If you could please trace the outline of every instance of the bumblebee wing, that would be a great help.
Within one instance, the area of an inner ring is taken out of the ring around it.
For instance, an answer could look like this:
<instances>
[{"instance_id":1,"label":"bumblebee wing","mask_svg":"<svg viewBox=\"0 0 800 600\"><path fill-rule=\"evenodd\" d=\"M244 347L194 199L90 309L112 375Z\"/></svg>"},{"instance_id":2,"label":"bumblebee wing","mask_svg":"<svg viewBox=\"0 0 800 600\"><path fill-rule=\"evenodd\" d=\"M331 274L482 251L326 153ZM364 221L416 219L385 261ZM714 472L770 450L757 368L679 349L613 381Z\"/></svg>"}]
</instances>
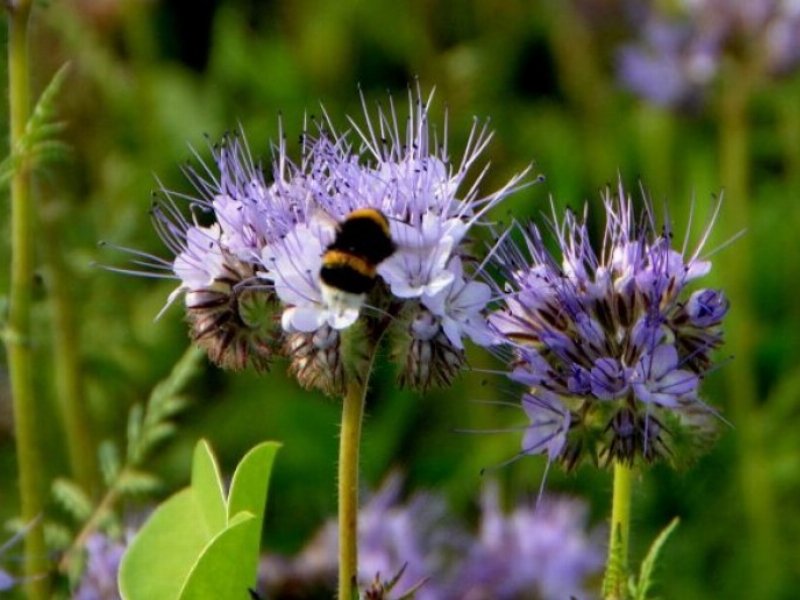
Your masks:
<instances>
[{"instance_id":1,"label":"bumblebee wing","mask_svg":"<svg viewBox=\"0 0 800 600\"><path fill-rule=\"evenodd\" d=\"M313 209L310 214L308 222L311 229L318 232L325 245L329 243L334 239L339 228L339 222L331 215L320 207Z\"/></svg>"}]
</instances>

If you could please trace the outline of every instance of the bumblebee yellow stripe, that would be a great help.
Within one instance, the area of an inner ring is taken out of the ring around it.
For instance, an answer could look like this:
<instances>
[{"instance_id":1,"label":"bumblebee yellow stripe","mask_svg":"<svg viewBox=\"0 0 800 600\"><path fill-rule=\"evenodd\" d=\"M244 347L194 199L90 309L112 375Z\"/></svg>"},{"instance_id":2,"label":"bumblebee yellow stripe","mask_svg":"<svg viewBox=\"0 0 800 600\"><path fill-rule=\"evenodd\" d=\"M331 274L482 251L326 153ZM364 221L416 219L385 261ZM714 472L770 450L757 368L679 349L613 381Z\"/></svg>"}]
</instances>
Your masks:
<instances>
[{"instance_id":1,"label":"bumblebee yellow stripe","mask_svg":"<svg viewBox=\"0 0 800 600\"><path fill-rule=\"evenodd\" d=\"M328 250L323 256L322 263L323 267L333 268L338 267L347 267L352 269L362 275L368 277L376 277L376 266L355 255L337 250Z\"/></svg>"}]
</instances>

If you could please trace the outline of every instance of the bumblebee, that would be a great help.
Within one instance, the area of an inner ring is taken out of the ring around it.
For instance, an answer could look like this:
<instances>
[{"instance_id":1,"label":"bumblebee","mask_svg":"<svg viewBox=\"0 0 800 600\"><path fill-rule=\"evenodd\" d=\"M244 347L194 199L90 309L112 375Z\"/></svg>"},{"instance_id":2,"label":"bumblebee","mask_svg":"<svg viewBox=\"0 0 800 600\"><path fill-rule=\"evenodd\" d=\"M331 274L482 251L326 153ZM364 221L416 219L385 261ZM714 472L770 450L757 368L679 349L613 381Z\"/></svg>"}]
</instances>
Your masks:
<instances>
[{"instance_id":1,"label":"bumblebee","mask_svg":"<svg viewBox=\"0 0 800 600\"><path fill-rule=\"evenodd\" d=\"M320 278L323 300L331 310L340 314L348 310L359 309L367 294L373 287L377 273L377 266L394 253L396 247L391 238L388 219L381 211L373 208L362 208L352 212L338 224L334 241L327 247L322 259Z\"/></svg>"}]
</instances>

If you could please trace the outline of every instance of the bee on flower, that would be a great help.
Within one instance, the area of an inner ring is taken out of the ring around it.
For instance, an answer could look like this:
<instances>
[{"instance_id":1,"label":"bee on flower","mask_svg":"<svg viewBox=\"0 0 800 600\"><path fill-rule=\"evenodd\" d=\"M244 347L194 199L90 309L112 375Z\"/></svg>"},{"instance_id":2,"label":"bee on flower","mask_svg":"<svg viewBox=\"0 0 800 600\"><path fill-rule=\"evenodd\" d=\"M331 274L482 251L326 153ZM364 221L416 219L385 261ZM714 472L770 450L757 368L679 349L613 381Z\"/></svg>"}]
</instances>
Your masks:
<instances>
[{"instance_id":1,"label":"bee on flower","mask_svg":"<svg viewBox=\"0 0 800 600\"><path fill-rule=\"evenodd\" d=\"M478 190L487 169L472 172L493 134L477 121L458 160L451 158L446 140L438 140L429 117L432 95L424 99L419 90L409 93L409 112L402 129L394 102L372 114L363 98L364 122L351 119L348 133L338 133L329 116L304 128L299 161L290 160L284 136L273 149L271 176L267 177L240 135L229 135L213 148L213 163L186 169L197 193L190 195L162 189L153 213L156 227L175 260L138 256L162 275L180 280L169 301L183 297L193 338L222 366L267 368L275 354L286 354L293 374L303 386L341 395L348 381L361 381L370 357L385 335L391 339L400 367L400 383L421 391L435 385L448 385L464 365L464 340L488 346L492 338L486 317L492 290L472 266L469 251L473 230L485 226L485 214L510 194L526 184L527 169L492 194L482 195Z\"/></svg>"}]
</instances>

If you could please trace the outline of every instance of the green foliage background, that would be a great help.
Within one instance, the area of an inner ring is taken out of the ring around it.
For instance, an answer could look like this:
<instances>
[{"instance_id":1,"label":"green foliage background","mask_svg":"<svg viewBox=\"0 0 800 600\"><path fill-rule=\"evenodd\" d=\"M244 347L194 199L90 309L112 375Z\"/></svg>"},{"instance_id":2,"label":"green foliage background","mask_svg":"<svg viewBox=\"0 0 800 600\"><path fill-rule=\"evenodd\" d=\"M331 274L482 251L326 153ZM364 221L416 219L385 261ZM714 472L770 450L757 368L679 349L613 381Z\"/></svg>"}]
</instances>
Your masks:
<instances>
[{"instance_id":1,"label":"green foliage background","mask_svg":"<svg viewBox=\"0 0 800 600\"><path fill-rule=\"evenodd\" d=\"M64 61L72 62L59 105L72 155L38 176L40 265L36 322L42 441L50 478L68 471L54 387L51 345L53 268L66 275L68 286L60 298L71 306L76 326L73 350L82 370L81 392L96 439L123 439L127 410L165 376L188 344L179 306L153 323L173 284L107 273L94 263L121 265L125 257L97 244L100 239L167 256L148 219L148 207L156 176L170 189L191 191L179 168L194 147L207 158L205 133L213 140L242 124L254 153L268 157L280 113L292 146L306 114L320 113L319 102L343 128L346 114L360 115L358 85L370 101L385 100L387 88L400 103L416 76L425 92L436 86L435 116L450 112L450 148L462 148L474 116L491 117L496 136L485 157L494 164L484 187L490 191L532 161L548 181L517 194L493 216L540 219L552 196L558 207L589 205L599 215L599 190L619 177L634 191L641 180L659 206L663 201L682 233L692 198L703 208L728 185L720 175L720 140L724 127L715 101L691 113L675 114L648 106L617 88L613 71L615 42L629 34L614 20L585 21L571 3L486 0L330 2L320 0L157 2L82 1L41 3L33 13L33 90L40 90ZM743 415L750 427L734 422L710 453L681 473L657 466L645 475L635 490L632 551L637 563L655 534L677 515L682 521L660 559L662 598L790 598L799 585L800 481L800 304L796 300L800 270L800 75L777 82L760 82L753 95L746 165L752 174L748 197L723 209L710 248L734 236L746 216L748 242L727 247L711 278L721 288L748 263L750 286L731 295L732 311L750 303L746 338L759 393ZM324 519L334 514L338 402L302 391L284 376L281 362L270 374L226 374L209 365L189 394L195 404L178 418L179 434L159 453L153 465L173 490L186 483L192 448L199 437L209 438L228 474L243 452L265 438L285 443L274 471L265 542L270 551L295 552ZM455 512L473 517L483 469L511 457L519 450L519 433L485 436L456 433L454 429L522 424L523 413L471 401L515 398L517 391L500 377L475 372L462 376L455 387L419 397L396 388L390 366L383 365L370 395L363 454L363 478L373 487L395 466L405 470L409 488L433 488L445 494ZM551 472L548 489L586 497L597 523L608 514L611 474L584 467L571 476ZM15 467L6 378L3 374L0 407L0 521L16 515ZM535 494L544 471L542 458L526 458L496 472L510 501ZM729 373L743 366L736 357L704 382L707 400L726 411ZM764 485L751 486L740 465L752 456ZM7 205L4 197L0 264L8 264ZM500 368L490 357L475 351L469 358L475 367ZM0 290L7 291L8 274L0 270Z\"/></svg>"}]
</instances>

